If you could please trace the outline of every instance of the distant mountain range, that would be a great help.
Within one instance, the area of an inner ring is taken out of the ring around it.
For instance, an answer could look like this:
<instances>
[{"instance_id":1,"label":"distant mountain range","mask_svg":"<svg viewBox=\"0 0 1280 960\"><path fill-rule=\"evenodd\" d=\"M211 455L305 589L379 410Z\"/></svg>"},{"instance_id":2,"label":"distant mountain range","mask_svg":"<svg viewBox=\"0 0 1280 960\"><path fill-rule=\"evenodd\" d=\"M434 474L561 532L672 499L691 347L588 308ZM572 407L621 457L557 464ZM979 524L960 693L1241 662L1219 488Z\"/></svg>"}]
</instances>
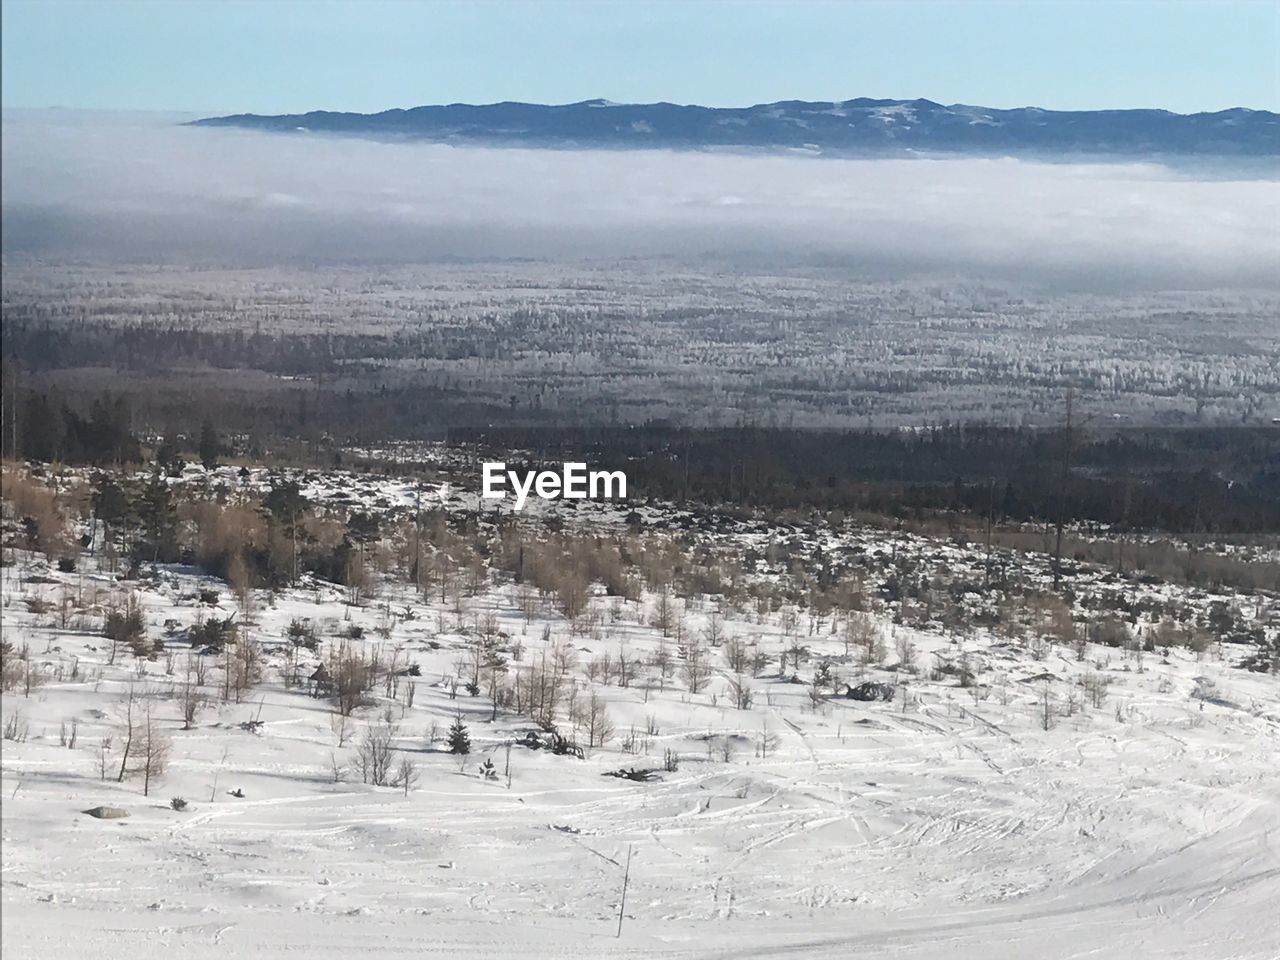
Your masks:
<instances>
[{"instance_id":1,"label":"distant mountain range","mask_svg":"<svg viewBox=\"0 0 1280 960\"><path fill-rule=\"evenodd\" d=\"M560 106L507 102L484 105L451 104L399 109L370 114L322 111L276 116L245 114L199 119L193 125L448 143L564 148L780 149L839 154L896 153L1159 155L1263 157L1280 155L1280 114L1242 108L1186 115L1156 109L1055 111L1031 107L1005 110L959 104L945 105L927 100L856 99L842 102L783 101L740 108L717 108L666 103L620 104L598 99Z\"/></svg>"}]
</instances>

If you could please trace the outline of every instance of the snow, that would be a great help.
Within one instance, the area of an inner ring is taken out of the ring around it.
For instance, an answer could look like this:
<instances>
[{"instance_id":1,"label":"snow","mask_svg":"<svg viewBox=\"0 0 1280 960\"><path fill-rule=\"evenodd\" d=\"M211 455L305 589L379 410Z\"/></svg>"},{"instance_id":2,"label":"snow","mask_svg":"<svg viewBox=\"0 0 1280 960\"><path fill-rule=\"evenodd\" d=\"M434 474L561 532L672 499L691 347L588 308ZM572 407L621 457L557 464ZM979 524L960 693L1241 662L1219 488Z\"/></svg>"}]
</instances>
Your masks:
<instances>
[{"instance_id":1,"label":"snow","mask_svg":"<svg viewBox=\"0 0 1280 960\"><path fill-rule=\"evenodd\" d=\"M165 656L139 661L126 651L109 665L109 644L85 624L63 626L28 609L27 598L120 593L124 586L91 563L68 575L21 551L2 579L5 640L28 645L46 680L25 698L20 688L3 695L4 719L20 713L28 738L3 742L3 946L5 958L264 956L679 957L1220 958L1275 960L1280 942L1280 682L1233 666L1241 650L1150 653L1138 660L1106 647L1040 653L985 633L961 641L879 620L890 653L867 677L895 683L895 641L911 639L922 667L969 657L979 685L961 689L953 675L908 677L891 703L864 703L831 696L813 704L809 686L769 670L752 681L754 705L734 709L721 655L711 685L696 695L648 670L626 688L596 683L618 735L582 760L524 747L507 745L534 725L506 710L490 723L490 700L448 690L470 627L454 623L450 605L420 600L388 580L366 606L348 605L341 589L320 583L254 597L252 634L278 652L291 619L308 617L327 641L354 622L367 639L420 666L412 703L384 700L354 717L352 741L390 705L399 727L395 746L416 761L422 779L411 792L332 778L333 759L354 753L337 745L328 702L282 684L279 652L269 653L266 679L239 703L216 703L185 732L168 690L183 679L181 629L201 615L197 590L218 589L220 617L239 609L225 586L186 567L164 567L137 588L154 638L173 619ZM139 781L101 779L96 746L128 686L157 691L174 747L164 783L144 799ZM660 638L637 603L600 599L603 628L571 637L580 665L604 652L649 656ZM495 613L501 632L526 646L521 665L539 658L544 625L561 639L569 629L549 608L524 618L510 584L471 598L469 617ZM407 507L416 493L409 482L321 474L306 489L317 500L339 489L365 503ZM776 654L785 643L780 619L726 611L726 632ZM804 681L824 658L854 678L840 635L801 627ZM464 767L428 736L462 713L475 749ZM629 507L573 511L574 521L609 528ZM1096 707L1075 696L1087 676L1107 680L1106 702ZM634 851L622 936L614 937L627 850ZM718 605L713 599L685 605L689 626L701 630ZM657 781L642 784L602 774L627 767L657 768ZM126 820L96 821L79 812L99 804L128 808ZM777 530L742 531L735 543L763 548ZM450 489L449 509L474 510L474 493ZM1047 686L1058 713L1044 730L1040 699ZM77 719L77 748L60 747L60 730ZM681 756L678 771L661 769L666 749ZM497 781L476 773L486 757L499 769ZM621 744L633 729L641 746L629 754ZM898 535L896 550L930 546ZM256 469L246 485L262 489L267 475ZM173 795L190 801L185 812L168 808Z\"/></svg>"},{"instance_id":2,"label":"snow","mask_svg":"<svg viewBox=\"0 0 1280 960\"><path fill-rule=\"evenodd\" d=\"M877 107L874 112L874 117L888 124L896 123L900 120L913 124L918 118L914 108L906 104L893 105Z\"/></svg>"}]
</instances>

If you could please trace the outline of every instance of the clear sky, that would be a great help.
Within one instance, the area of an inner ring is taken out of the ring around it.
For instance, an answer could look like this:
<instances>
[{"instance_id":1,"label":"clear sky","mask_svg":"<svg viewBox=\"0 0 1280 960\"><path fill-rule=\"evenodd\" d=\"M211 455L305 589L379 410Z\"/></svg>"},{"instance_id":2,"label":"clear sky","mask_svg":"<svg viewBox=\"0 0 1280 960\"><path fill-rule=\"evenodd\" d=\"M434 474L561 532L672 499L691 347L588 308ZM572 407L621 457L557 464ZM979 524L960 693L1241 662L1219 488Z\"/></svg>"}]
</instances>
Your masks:
<instances>
[{"instance_id":1,"label":"clear sky","mask_svg":"<svg viewBox=\"0 0 1280 960\"><path fill-rule=\"evenodd\" d=\"M728 106L784 99L840 100L861 96L929 99L1004 107L1034 105L1048 108L1163 107L1184 113L1238 106L1280 110L1280 0L1164 0L951 2L675 2L608 2L332 0L3 0L3 106L278 113L322 109L368 111L430 103L518 100L560 103L598 97L630 102L668 101Z\"/></svg>"}]
</instances>

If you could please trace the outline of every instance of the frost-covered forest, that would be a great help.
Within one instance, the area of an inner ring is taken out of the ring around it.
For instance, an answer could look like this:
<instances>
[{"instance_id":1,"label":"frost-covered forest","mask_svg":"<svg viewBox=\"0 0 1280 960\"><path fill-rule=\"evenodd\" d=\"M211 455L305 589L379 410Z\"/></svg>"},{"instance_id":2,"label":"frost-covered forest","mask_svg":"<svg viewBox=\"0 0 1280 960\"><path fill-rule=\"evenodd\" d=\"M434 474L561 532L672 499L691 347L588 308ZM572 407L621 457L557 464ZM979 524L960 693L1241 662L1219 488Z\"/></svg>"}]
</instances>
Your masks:
<instances>
[{"instance_id":1,"label":"frost-covered forest","mask_svg":"<svg viewBox=\"0 0 1280 960\"><path fill-rule=\"evenodd\" d=\"M33 383L88 398L101 391L135 391L137 427L157 432L192 421L192 410L221 409L228 429L402 436L451 425L669 422L688 426L883 427L946 421L1021 425L1058 422L1064 393L1075 392L1082 416L1126 425L1259 425L1280 416L1280 297L1273 291L1068 293L943 277L930 280L865 280L845 270L733 268L700 262L630 260L563 264L535 262L234 270L6 262L3 295L6 358L22 366Z\"/></svg>"}]
</instances>

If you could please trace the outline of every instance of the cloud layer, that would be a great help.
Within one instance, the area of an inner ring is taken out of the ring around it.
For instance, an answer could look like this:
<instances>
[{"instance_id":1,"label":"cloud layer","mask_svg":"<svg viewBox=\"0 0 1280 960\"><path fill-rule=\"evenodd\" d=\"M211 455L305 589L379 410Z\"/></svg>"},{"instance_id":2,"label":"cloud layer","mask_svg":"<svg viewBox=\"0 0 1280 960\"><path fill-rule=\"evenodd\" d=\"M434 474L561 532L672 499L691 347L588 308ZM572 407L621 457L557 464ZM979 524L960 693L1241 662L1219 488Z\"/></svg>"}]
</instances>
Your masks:
<instances>
[{"instance_id":1,"label":"cloud layer","mask_svg":"<svg viewBox=\"0 0 1280 960\"><path fill-rule=\"evenodd\" d=\"M507 150L269 135L245 131L177 126L178 117L12 111L3 116L4 251L7 255L250 265L306 260L422 262L443 257L587 258L666 255L838 264L877 273L954 272L1066 283L1147 286L1275 286L1280 278L1280 184L1274 175L1175 170L1156 164L1041 163L1007 159L835 159L776 154Z\"/></svg>"}]
</instances>

